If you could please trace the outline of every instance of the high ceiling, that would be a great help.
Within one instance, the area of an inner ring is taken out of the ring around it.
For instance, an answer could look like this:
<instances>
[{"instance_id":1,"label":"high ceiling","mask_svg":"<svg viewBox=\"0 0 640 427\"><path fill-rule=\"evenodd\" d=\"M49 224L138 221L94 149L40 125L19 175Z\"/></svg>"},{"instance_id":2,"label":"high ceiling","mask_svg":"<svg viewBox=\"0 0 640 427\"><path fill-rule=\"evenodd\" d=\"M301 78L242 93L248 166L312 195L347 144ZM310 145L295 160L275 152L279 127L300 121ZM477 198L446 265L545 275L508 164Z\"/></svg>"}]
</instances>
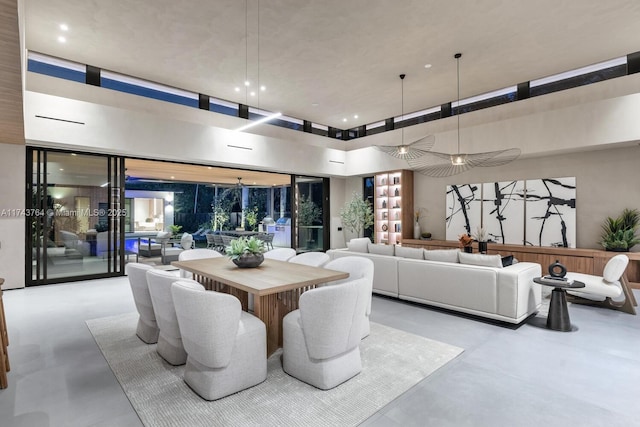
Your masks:
<instances>
[{"instance_id":1,"label":"high ceiling","mask_svg":"<svg viewBox=\"0 0 640 427\"><path fill-rule=\"evenodd\" d=\"M405 73L404 113L416 111L456 99L456 68L453 54L462 51L460 91L463 98L640 51L640 2L633 0L485 0L481 1L389 0L246 0L232 0L108 0L24 0L27 49L229 100L340 128L349 128L402 114L400 74ZM268 89L252 98L244 89L245 74L255 87L257 80ZM67 24L70 30L63 32L58 25ZM60 35L66 36L66 43L57 42Z\"/></svg>"}]
</instances>

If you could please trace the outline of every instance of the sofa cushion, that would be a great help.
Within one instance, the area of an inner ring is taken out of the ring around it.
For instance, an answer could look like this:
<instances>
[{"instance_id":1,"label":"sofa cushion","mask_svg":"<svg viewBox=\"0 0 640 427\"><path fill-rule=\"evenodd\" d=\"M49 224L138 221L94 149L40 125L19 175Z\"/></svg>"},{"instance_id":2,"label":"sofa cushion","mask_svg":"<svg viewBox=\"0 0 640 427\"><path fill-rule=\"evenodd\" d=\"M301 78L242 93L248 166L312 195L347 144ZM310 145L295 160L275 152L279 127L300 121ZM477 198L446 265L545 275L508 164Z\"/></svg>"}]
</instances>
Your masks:
<instances>
[{"instance_id":1,"label":"sofa cushion","mask_svg":"<svg viewBox=\"0 0 640 427\"><path fill-rule=\"evenodd\" d=\"M406 258L417 259L424 259L424 250L421 248L412 248L408 247L396 246L395 249L395 256Z\"/></svg>"},{"instance_id":2,"label":"sofa cushion","mask_svg":"<svg viewBox=\"0 0 640 427\"><path fill-rule=\"evenodd\" d=\"M347 244L349 251L356 252L367 253L368 251L368 246L371 242L369 238L355 238L350 240Z\"/></svg>"},{"instance_id":3,"label":"sofa cushion","mask_svg":"<svg viewBox=\"0 0 640 427\"><path fill-rule=\"evenodd\" d=\"M502 260L502 266L505 267L509 266L513 264L514 264L514 259L513 255L510 255L502 257L501 262ZM516 262L517 264L517 259Z\"/></svg>"},{"instance_id":4,"label":"sofa cushion","mask_svg":"<svg viewBox=\"0 0 640 427\"><path fill-rule=\"evenodd\" d=\"M460 253L459 249L434 250L428 250L424 249L424 259L432 261L446 262L457 263L458 261L458 254Z\"/></svg>"},{"instance_id":5,"label":"sofa cushion","mask_svg":"<svg viewBox=\"0 0 640 427\"><path fill-rule=\"evenodd\" d=\"M499 255L494 255L474 254L470 253L460 252L459 255L459 262L462 264L474 265L490 267L503 268L502 257Z\"/></svg>"},{"instance_id":6,"label":"sofa cushion","mask_svg":"<svg viewBox=\"0 0 640 427\"><path fill-rule=\"evenodd\" d=\"M374 254L392 256L394 256L394 245L389 245L377 244L369 243L368 248L368 252Z\"/></svg>"}]
</instances>

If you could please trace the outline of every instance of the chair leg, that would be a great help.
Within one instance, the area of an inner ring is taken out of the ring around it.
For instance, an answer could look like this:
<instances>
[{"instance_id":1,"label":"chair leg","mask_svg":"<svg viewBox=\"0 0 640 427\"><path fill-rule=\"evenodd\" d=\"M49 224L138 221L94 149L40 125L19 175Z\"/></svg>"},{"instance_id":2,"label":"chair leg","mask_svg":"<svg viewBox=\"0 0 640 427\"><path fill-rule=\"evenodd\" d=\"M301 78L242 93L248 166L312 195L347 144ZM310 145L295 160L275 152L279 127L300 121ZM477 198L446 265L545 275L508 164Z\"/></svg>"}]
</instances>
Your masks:
<instances>
[{"instance_id":1,"label":"chair leg","mask_svg":"<svg viewBox=\"0 0 640 427\"><path fill-rule=\"evenodd\" d=\"M625 296L630 299L633 306L637 306L638 304L635 297L634 293L629 284L626 274L622 274L624 275L621 278L621 283L623 287L623 291L625 291Z\"/></svg>"}]
</instances>

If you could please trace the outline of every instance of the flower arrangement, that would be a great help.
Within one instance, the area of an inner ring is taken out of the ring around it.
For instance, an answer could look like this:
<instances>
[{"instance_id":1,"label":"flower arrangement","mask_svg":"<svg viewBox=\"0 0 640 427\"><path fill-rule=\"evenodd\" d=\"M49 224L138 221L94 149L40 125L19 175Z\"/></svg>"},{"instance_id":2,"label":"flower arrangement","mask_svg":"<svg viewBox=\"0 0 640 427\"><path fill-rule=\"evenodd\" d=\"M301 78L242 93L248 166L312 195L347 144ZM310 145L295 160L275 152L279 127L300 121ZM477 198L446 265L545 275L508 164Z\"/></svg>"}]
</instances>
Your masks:
<instances>
[{"instance_id":1,"label":"flower arrangement","mask_svg":"<svg viewBox=\"0 0 640 427\"><path fill-rule=\"evenodd\" d=\"M415 222L419 222L420 217L421 219L422 214L425 210L424 208L420 208L416 210L415 210L414 214L415 220Z\"/></svg>"},{"instance_id":2,"label":"flower arrangement","mask_svg":"<svg viewBox=\"0 0 640 427\"><path fill-rule=\"evenodd\" d=\"M464 248L465 247L471 247L472 244L474 240L473 237L466 233L465 234L461 234L459 237L460 246Z\"/></svg>"}]
</instances>

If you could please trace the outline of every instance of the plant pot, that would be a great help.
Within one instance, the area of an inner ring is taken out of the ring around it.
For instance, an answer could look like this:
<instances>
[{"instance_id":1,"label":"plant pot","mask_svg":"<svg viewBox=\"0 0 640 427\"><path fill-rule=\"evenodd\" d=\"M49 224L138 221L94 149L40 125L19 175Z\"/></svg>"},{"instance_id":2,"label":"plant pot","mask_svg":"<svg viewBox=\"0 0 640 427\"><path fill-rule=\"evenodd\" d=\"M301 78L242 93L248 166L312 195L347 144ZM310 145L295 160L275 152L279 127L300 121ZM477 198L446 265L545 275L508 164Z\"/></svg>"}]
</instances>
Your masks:
<instances>
[{"instance_id":1,"label":"plant pot","mask_svg":"<svg viewBox=\"0 0 640 427\"><path fill-rule=\"evenodd\" d=\"M486 254L487 252L487 242L485 241L480 241L479 243L478 241L479 252L483 254Z\"/></svg>"},{"instance_id":2,"label":"plant pot","mask_svg":"<svg viewBox=\"0 0 640 427\"><path fill-rule=\"evenodd\" d=\"M233 263L237 265L240 268L254 268L259 266L264 260L263 254L245 254L240 256L240 257L236 259L232 259Z\"/></svg>"},{"instance_id":3,"label":"plant pot","mask_svg":"<svg viewBox=\"0 0 640 427\"><path fill-rule=\"evenodd\" d=\"M604 250L608 251L617 252L629 252L629 249L627 248L607 248Z\"/></svg>"},{"instance_id":4,"label":"plant pot","mask_svg":"<svg viewBox=\"0 0 640 427\"><path fill-rule=\"evenodd\" d=\"M469 253L473 253L473 250L472 246L464 246L463 248L464 252Z\"/></svg>"}]
</instances>

